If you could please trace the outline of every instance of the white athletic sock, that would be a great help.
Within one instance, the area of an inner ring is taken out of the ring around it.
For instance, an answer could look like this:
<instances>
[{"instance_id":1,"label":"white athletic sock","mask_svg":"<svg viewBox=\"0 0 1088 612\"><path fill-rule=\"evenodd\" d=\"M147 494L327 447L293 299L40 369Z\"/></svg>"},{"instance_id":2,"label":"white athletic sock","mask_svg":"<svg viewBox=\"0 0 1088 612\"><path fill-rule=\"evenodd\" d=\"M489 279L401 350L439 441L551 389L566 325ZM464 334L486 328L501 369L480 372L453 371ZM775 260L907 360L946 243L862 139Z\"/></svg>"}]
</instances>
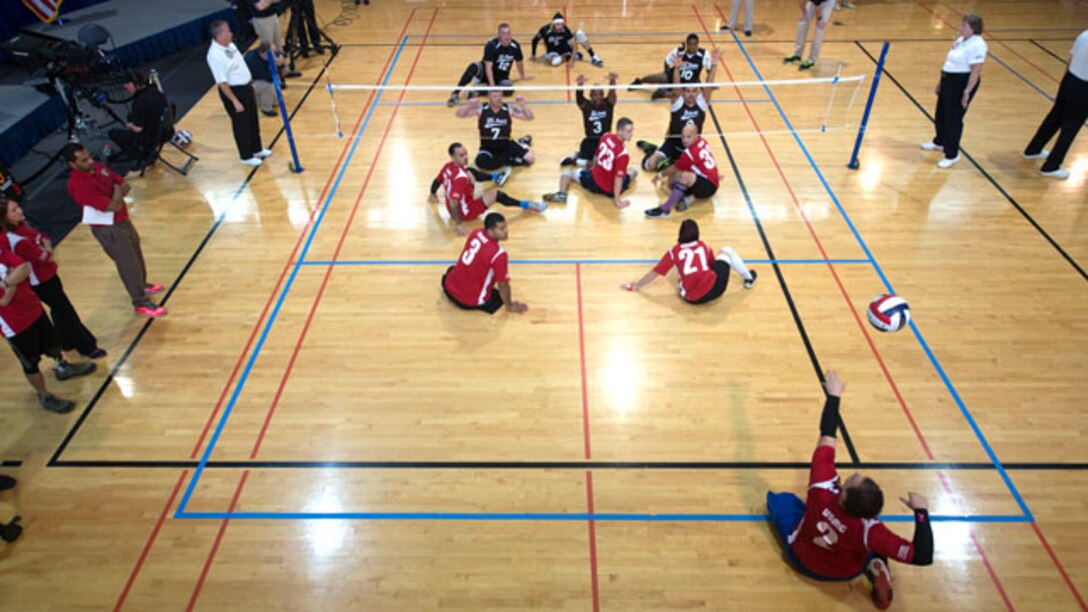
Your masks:
<instances>
[{"instance_id":1,"label":"white athletic sock","mask_svg":"<svg viewBox=\"0 0 1088 612\"><path fill-rule=\"evenodd\" d=\"M718 259L719 259L727 262L733 270L737 272L744 280L750 280L751 274L747 268L745 262L733 248L728 246L724 246L720 249Z\"/></svg>"}]
</instances>

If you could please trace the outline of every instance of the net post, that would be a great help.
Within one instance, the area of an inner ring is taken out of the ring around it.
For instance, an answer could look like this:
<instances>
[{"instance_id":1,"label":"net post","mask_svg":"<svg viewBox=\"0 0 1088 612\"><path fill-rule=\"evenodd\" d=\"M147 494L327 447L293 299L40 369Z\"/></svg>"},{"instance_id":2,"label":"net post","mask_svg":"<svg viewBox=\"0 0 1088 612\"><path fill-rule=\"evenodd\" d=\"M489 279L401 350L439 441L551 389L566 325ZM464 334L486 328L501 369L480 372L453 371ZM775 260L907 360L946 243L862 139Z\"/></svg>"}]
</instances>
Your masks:
<instances>
[{"instance_id":1,"label":"net post","mask_svg":"<svg viewBox=\"0 0 1088 612\"><path fill-rule=\"evenodd\" d=\"M287 137L293 160L289 167L290 170L295 173L300 173L304 171L300 163L296 146L293 135L290 119L282 94L277 67L275 63L274 52L270 49L266 55L273 80L274 89L276 94Z\"/></svg>"},{"instance_id":2,"label":"net post","mask_svg":"<svg viewBox=\"0 0 1088 612\"><path fill-rule=\"evenodd\" d=\"M874 78L873 85L870 91L852 154L852 155L847 167L855 171L859 167L858 156L870 114L872 108L883 71L885 60L890 46L889 42L884 42L876 68Z\"/></svg>"}]
</instances>

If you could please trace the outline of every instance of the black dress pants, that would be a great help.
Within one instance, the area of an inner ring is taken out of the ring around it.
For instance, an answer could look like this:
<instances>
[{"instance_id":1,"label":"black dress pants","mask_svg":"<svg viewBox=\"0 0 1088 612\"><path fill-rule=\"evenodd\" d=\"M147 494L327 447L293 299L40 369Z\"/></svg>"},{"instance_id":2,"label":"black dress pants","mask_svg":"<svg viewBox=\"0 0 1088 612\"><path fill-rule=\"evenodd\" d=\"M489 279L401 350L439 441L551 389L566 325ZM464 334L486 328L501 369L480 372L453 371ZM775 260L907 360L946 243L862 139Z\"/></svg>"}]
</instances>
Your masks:
<instances>
[{"instance_id":1,"label":"black dress pants","mask_svg":"<svg viewBox=\"0 0 1088 612\"><path fill-rule=\"evenodd\" d=\"M89 355L97 348L97 339L83 324L77 312L65 292L59 276L55 276L49 280L32 287L34 291L42 302L49 306L53 325L59 333L62 339L62 347L65 351L74 349L84 356Z\"/></svg>"},{"instance_id":2,"label":"black dress pants","mask_svg":"<svg viewBox=\"0 0 1088 612\"><path fill-rule=\"evenodd\" d=\"M936 128L936 136L932 142L943 147L946 160L956 158L959 154L960 143L963 131L964 119L967 110L962 103L962 98L971 73L954 73L942 72L940 93L938 97L935 120ZM968 106L981 85L981 79L970 96Z\"/></svg>"},{"instance_id":3,"label":"black dress pants","mask_svg":"<svg viewBox=\"0 0 1088 612\"><path fill-rule=\"evenodd\" d=\"M1049 140L1060 130L1058 138L1046 161L1040 169L1045 172L1051 172L1060 169L1066 155L1080 128L1088 117L1088 81L1082 80L1067 71L1062 80L1053 107L1042 122L1033 138L1025 150L1025 154L1030 155L1038 154Z\"/></svg>"},{"instance_id":4,"label":"black dress pants","mask_svg":"<svg viewBox=\"0 0 1088 612\"><path fill-rule=\"evenodd\" d=\"M234 138L241 160L253 158L262 148L256 98L252 83L239 86L229 86L243 107L242 112L237 112L231 100L218 88L219 95L231 120Z\"/></svg>"}]
</instances>

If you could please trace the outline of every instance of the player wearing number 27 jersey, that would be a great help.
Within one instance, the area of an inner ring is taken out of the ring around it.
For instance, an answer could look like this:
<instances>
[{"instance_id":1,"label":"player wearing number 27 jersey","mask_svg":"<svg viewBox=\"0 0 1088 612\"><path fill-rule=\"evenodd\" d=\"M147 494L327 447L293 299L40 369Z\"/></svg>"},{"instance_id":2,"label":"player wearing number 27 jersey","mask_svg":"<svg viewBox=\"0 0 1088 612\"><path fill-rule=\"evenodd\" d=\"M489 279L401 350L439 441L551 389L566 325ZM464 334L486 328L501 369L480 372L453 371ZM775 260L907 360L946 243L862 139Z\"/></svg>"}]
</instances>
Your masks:
<instances>
[{"instance_id":1,"label":"player wearing number 27 jersey","mask_svg":"<svg viewBox=\"0 0 1088 612\"><path fill-rule=\"evenodd\" d=\"M482 310L492 315L504 305L513 312L525 312L527 305L512 300L508 272L508 254L499 244L508 238L508 230L505 218L499 213L492 212L485 216L483 229L474 230L468 236L462 252L455 265L449 267L442 279L443 290L447 297L463 310Z\"/></svg>"}]
</instances>

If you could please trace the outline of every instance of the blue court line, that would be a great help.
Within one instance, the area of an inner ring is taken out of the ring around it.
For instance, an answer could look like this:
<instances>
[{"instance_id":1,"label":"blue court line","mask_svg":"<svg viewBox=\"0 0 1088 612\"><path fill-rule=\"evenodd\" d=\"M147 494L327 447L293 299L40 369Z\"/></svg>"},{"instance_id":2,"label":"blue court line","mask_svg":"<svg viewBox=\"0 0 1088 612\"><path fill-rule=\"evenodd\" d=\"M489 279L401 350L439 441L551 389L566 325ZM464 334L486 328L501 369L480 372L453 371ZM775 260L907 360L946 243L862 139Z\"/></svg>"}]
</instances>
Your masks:
<instances>
[{"instance_id":1,"label":"blue court line","mask_svg":"<svg viewBox=\"0 0 1088 612\"><path fill-rule=\"evenodd\" d=\"M1000 59L992 53L988 53L989 57L1004 67L1017 77L1022 81L1053 103L1055 99L1028 79L1022 75L1013 68Z\"/></svg>"},{"instance_id":2,"label":"blue court line","mask_svg":"<svg viewBox=\"0 0 1088 612\"><path fill-rule=\"evenodd\" d=\"M1030 522L1034 521L1033 515L979 427L935 355L912 319L910 328L947 388L965 419L1026 518ZM889 293L895 293L894 289L832 189L815 161L792 125L770 88L764 85L765 89L786 125L827 193L837 208L884 285ZM734 41L739 48L759 81L764 80L743 44L734 32L730 32Z\"/></svg>"},{"instance_id":3,"label":"blue court line","mask_svg":"<svg viewBox=\"0 0 1088 612\"><path fill-rule=\"evenodd\" d=\"M426 102L391 102L379 104L379 106L396 106L405 107L409 106L420 107L443 107L447 106L447 101L428 101ZM529 105L560 105L575 104L574 100L569 101L565 100L528 100ZM662 104L667 101L644 99L646 100L621 100L616 101L619 104ZM755 103L769 103L770 99L740 100L715 100L712 102L716 104L723 103L740 103L744 102Z\"/></svg>"},{"instance_id":4,"label":"blue court line","mask_svg":"<svg viewBox=\"0 0 1088 612\"><path fill-rule=\"evenodd\" d=\"M639 513L488 513L428 512L318 512L311 513L293 512L180 512L174 516L180 519L211 520L419 520L444 521L598 521L679 522L764 522L770 519L766 514L685 514L679 513L661 514ZM1031 522L1029 518L1017 515L929 515L930 522L959 523L1018 523ZM879 517L882 521L892 523L914 523L914 515L891 515Z\"/></svg>"},{"instance_id":5,"label":"blue court line","mask_svg":"<svg viewBox=\"0 0 1088 612\"><path fill-rule=\"evenodd\" d=\"M256 360L259 355L293 282L302 266L297 261L266 323L215 430L175 513L175 517L183 513L188 503L234 408ZM306 254L348 167L362 136L366 129L382 93L379 91L355 137L330 191L300 254L300 260L304 260ZM405 35L395 54L382 84L386 84L393 73L397 62L408 40Z\"/></svg>"},{"instance_id":6,"label":"blue court line","mask_svg":"<svg viewBox=\"0 0 1088 612\"><path fill-rule=\"evenodd\" d=\"M601 265L654 264L658 263L659 259L562 259L540 260L515 260L509 260L509 264L526 265ZM299 264L306 266L329 266L333 265L364 266L439 265L453 265L457 260L344 260L340 261L304 261ZM872 262L867 259L832 259L828 260L818 259L753 259L744 261L748 264L868 264Z\"/></svg>"}]
</instances>

